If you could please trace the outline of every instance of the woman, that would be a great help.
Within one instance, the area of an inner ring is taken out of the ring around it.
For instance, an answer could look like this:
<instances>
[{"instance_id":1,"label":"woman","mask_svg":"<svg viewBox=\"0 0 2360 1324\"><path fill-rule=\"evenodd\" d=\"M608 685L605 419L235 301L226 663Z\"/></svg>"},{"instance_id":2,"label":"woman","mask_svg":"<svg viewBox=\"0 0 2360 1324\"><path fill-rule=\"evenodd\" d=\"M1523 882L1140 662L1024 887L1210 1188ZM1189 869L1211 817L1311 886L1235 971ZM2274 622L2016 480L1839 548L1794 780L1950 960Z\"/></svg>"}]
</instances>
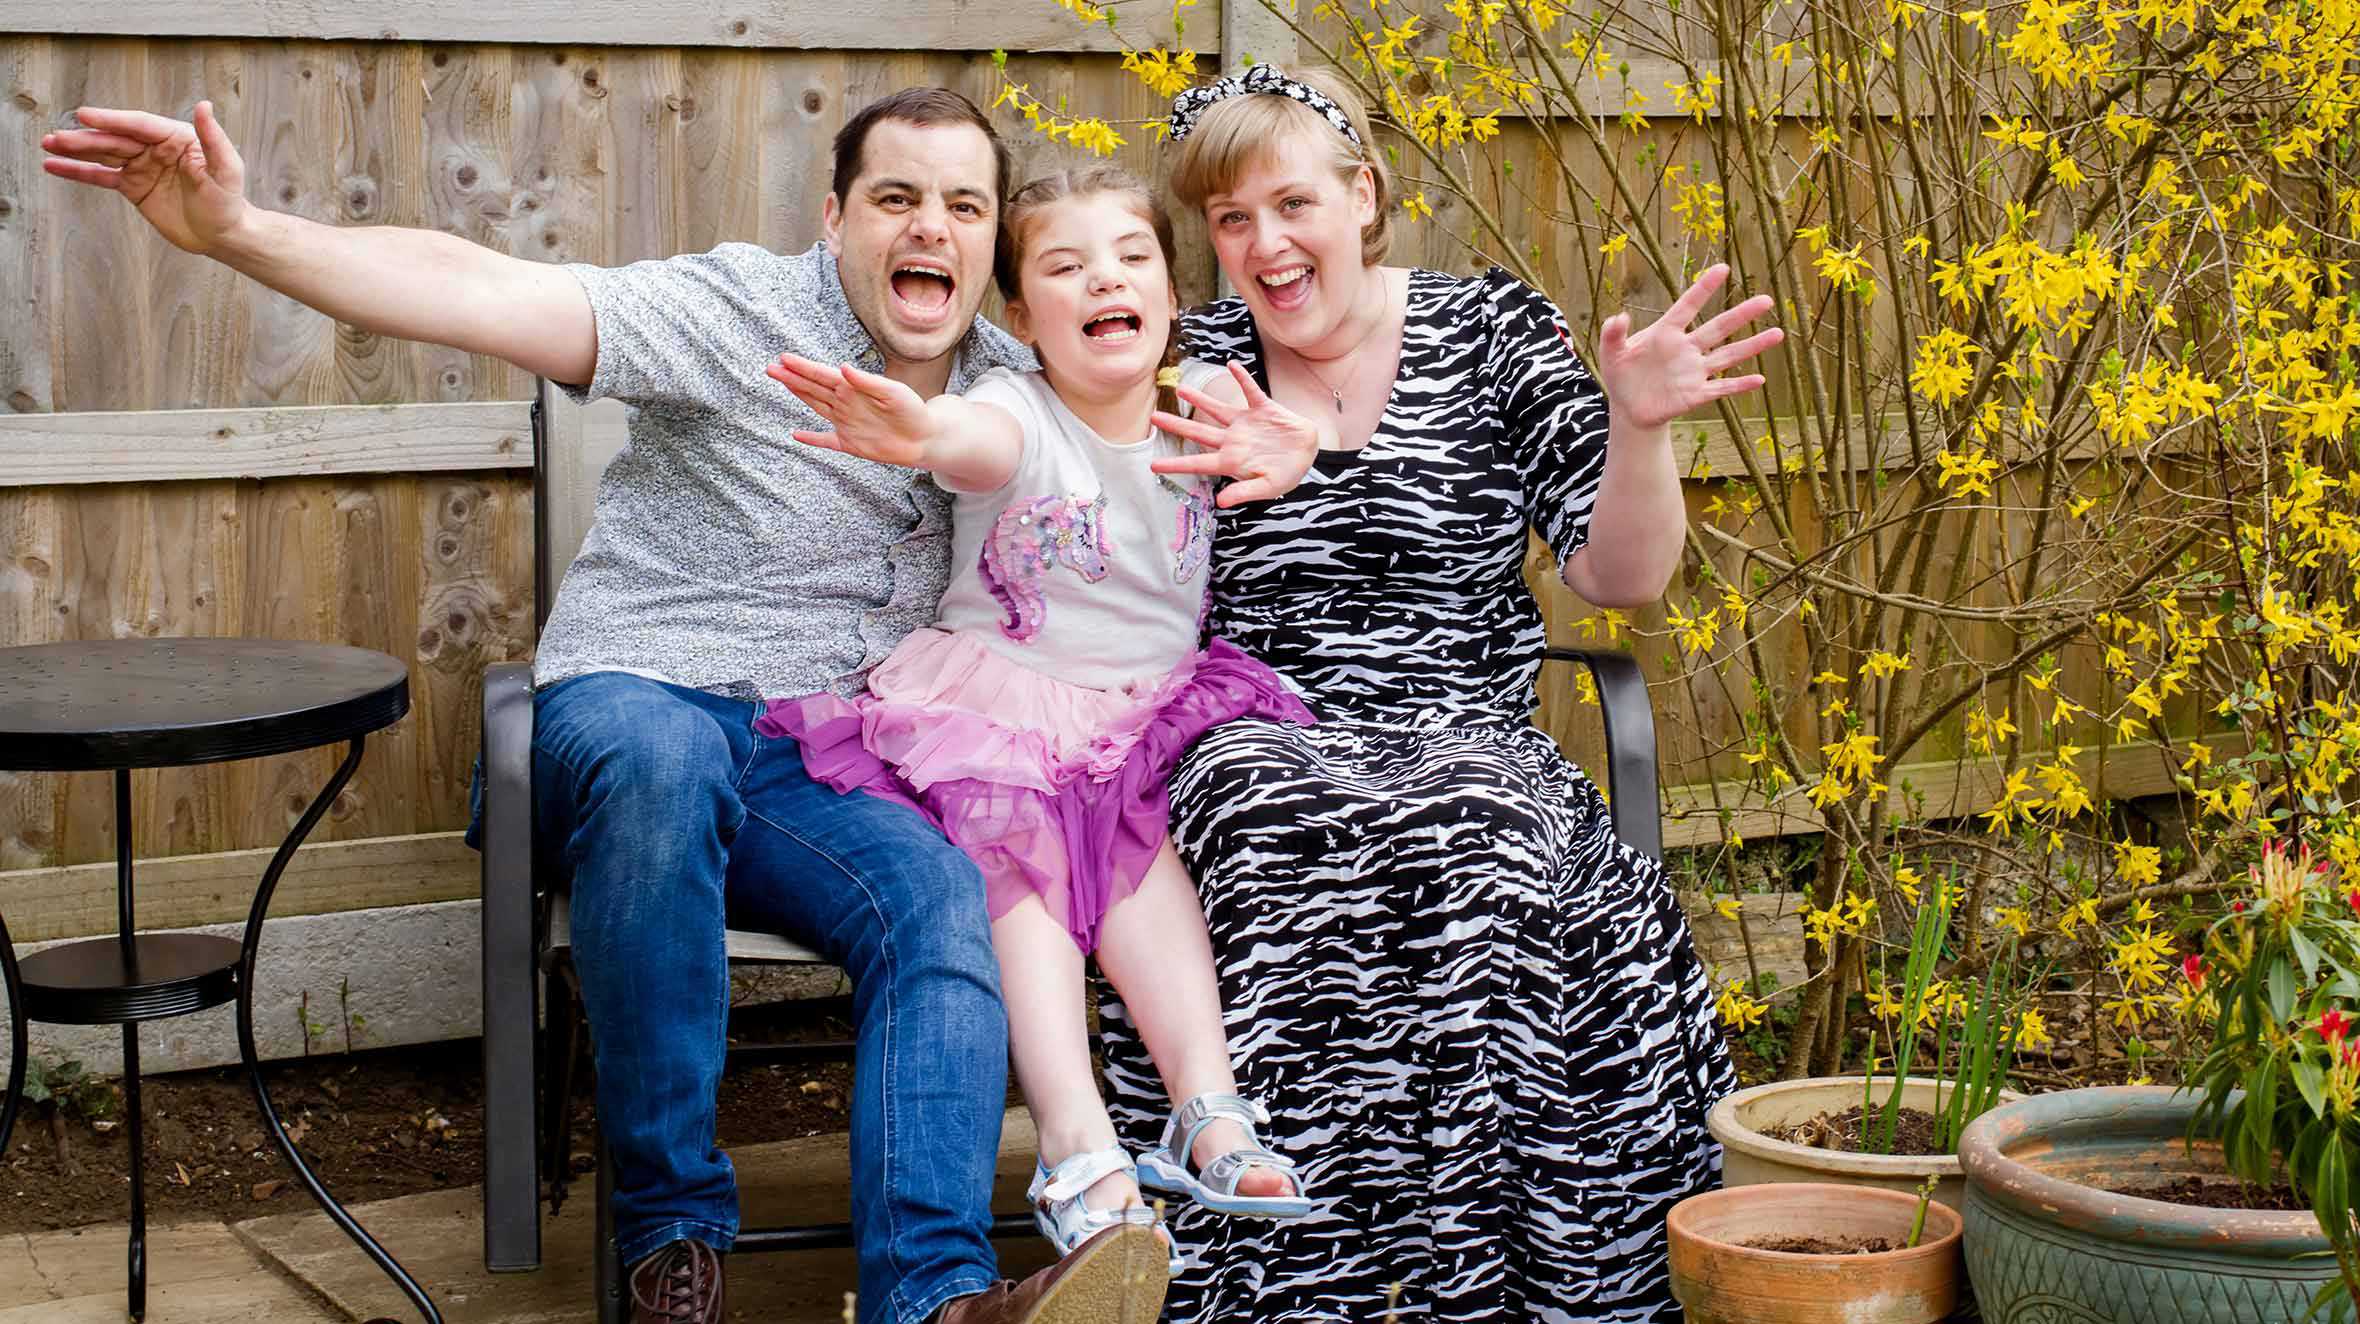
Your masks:
<instances>
[{"instance_id":1,"label":"woman","mask_svg":"<svg viewBox=\"0 0 2360 1324\"><path fill-rule=\"evenodd\" d=\"M1715 267L1644 332L1617 315L1602 331L1599 385L1574 355L1549 300L1500 272L1467 279L1383 266L1389 180L1358 103L1336 80L1262 67L1181 96L1173 116L1175 194L1206 220L1221 267L1241 294L1190 315L1191 354L1243 361L1273 398L1326 430L1314 471L1288 496L1222 517L1211 624L1300 687L1321 725L1231 724L1200 741L1174 783L1174 836L1203 893L1242 1090L1269 1103L1271 1147L1300 1162L1319 1209L1289 1225L1229 1222L1173 1211L1199 1267L1173 1282L1169 1319L1214 1324L1379 1321L1394 1284L1404 1320L1673 1321L1661 1229L1669 1203L1714 1181L1720 1158L1702 1126L1707 1106L1733 1085L1702 968L1658 864L1619 845L1597 790L1530 721L1544 632L1522 572L1529 526L1553 547L1567 584L1595 605L1634 605L1658 598L1678 563L1685 519L1666 424L1763 379L1717 376L1778 342L1777 330L1730 339L1770 305L1754 298L1692 329L1688 325L1727 277ZM1161 1091L1119 1003L1104 1015L1118 1126L1134 1149L1159 1142ZM1222 412L1200 410L1200 421L1158 419L1168 429L1217 446Z\"/></svg>"}]
</instances>

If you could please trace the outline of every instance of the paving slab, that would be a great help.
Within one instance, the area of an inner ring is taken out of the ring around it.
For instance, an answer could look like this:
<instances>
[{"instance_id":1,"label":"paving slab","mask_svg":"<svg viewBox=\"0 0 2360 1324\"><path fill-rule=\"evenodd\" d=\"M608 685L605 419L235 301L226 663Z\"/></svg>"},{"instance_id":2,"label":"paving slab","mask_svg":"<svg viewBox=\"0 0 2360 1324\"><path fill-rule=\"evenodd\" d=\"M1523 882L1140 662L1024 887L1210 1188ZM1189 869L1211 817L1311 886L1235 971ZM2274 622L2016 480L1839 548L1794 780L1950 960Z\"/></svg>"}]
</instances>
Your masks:
<instances>
[{"instance_id":1,"label":"paving slab","mask_svg":"<svg viewBox=\"0 0 2360 1324\"><path fill-rule=\"evenodd\" d=\"M525 1274L492 1274L483 1269L480 1188L467 1188L403 1197L357 1207L353 1213L428 1290L448 1324L586 1324L594 1319L590 1241L592 1184L579 1182L560 1214L543 1220L543 1269ZM266 1216L237 1225L235 1233L266 1261L305 1284L339 1311L327 1319L416 1318L396 1289L322 1213L314 1212ZM745 1223L841 1221L849 1208L847 1138L836 1135L733 1148ZM857 1285L850 1251L811 1251L732 1256L728 1266L732 1318L771 1324L841 1324L845 1294ZM1037 1140L1027 1112L1014 1108L1004 1123L995 1208L1021 1212ZM1022 1276L1051 1262L1047 1242L1030 1237L997 1243L1005 1275ZM21 1324L1 1311L0 1324ZM248 1323L278 1317L258 1313Z\"/></svg>"},{"instance_id":2,"label":"paving slab","mask_svg":"<svg viewBox=\"0 0 2360 1324\"><path fill-rule=\"evenodd\" d=\"M346 1317L271 1266L228 1226L214 1221L150 1227L148 1238L148 1324L326 1324ZM54 1232L0 1236L0 1324L124 1324L127 1227L116 1224Z\"/></svg>"}]
</instances>

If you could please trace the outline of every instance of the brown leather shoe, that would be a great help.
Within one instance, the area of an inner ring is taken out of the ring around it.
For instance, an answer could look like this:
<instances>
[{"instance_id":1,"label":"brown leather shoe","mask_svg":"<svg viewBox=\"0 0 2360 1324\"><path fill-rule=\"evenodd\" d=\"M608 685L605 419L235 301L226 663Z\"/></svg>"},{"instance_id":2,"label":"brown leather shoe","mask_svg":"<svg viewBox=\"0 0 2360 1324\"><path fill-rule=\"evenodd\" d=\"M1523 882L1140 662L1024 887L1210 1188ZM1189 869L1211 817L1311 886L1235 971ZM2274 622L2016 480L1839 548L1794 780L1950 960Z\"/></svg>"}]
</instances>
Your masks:
<instances>
[{"instance_id":1,"label":"brown leather shoe","mask_svg":"<svg viewBox=\"0 0 2360 1324\"><path fill-rule=\"evenodd\" d=\"M632 1324L723 1324L725 1293L721 1254L694 1239L673 1240L635 1265L627 1276Z\"/></svg>"},{"instance_id":2,"label":"brown leather shoe","mask_svg":"<svg viewBox=\"0 0 2360 1324\"><path fill-rule=\"evenodd\" d=\"M1154 1324L1160 1314L1169 1279L1167 1249L1154 1230L1142 1224L1123 1224L1100 1232L1057 1263L1020 1282L1000 1282L984 1292L952 1301L937 1315L937 1324Z\"/></svg>"}]
</instances>

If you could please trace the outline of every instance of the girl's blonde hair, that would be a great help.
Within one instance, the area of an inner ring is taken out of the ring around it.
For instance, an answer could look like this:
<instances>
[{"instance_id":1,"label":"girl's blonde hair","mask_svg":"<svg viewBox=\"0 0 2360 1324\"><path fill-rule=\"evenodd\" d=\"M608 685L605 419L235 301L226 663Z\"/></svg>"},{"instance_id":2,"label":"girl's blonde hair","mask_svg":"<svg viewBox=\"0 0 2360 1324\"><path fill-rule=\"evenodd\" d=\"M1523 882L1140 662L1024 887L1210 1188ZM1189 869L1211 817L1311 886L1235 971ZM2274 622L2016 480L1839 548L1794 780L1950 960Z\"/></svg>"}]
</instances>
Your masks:
<instances>
[{"instance_id":1,"label":"girl's blonde hair","mask_svg":"<svg viewBox=\"0 0 2360 1324\"><path fill-rule=\"evenodd\" d=\"M1121 195L1153 230L1166 266L1167 284L1177 298L1175 233L1168 213L1147 185L1128 171L1108 163L1061 170L1033 179L1017 189L1003 208L995 255L994 277L1005 300L1021 302L1021 266L1030 232L1041 213L1058 202L1104 194ZM1179 360L1180 326L1174 318L1161 361L1157 405L1166 412L1179 413L1179 401L1175 390L1164 381L1175 376Z\"/></svg>"},{"instance_id":2,"label":"girl's blonde hair","mask_svg":"<svg viewBox=\"0 0 2360 1324\"><path fill-rule=\"evenodd\" d=\"M1364 166L1371 172L1376 206L1374 219L1361 230L1363 266L1378 265L1389 251L1393 182L1381 152L1357 148L1317 111L1284 95L1251 94L1231 97L1206 107L1181 145L1170 178L1173 194L1192 211L1200 211L1208 198L1227 191L1250 169L1268 159L1281 135L1294 135L1323 146L1339 178L1347 182ZM1366 106L1345 80L1324 69L1289 71L1288 76L1327 97L1344 112L1362 144L1373 144Z\"/></svg>"}]
</instances>

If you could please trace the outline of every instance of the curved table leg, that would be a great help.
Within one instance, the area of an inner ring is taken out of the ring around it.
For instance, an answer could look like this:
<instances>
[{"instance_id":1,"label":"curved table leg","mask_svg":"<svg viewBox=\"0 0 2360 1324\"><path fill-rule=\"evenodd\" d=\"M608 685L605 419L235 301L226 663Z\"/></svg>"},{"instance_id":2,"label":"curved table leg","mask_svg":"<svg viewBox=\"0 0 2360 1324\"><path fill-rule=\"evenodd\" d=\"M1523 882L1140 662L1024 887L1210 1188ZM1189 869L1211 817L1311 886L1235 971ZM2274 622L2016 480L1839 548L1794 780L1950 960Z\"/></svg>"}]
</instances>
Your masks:
<instances>
[{"instance_id":1,"label":"curved table leg","mask_svg":"<svg viewBox=\"0 0 2360 1324\"><path fill-rule=\"evenodd\" d=\"M254 978L259 945L270 901L287 862L356 770L364 748L364 739L355 736L341 765L278 849L261 880L245 927L237 1000L237 1020L241 1053L262 1118L297 1178L329 1218L373 1260L418 1309L427 1324L442 1324L440 1313L415 1280L339 1204L303 1160L270 1099L260 1065L253 1025Z\"/></svg>"},{"instance_id":2,"label":"curved table leg","mask_svg":"<svg viewBox=\"0 0 2360 1324\"><path fill-rule=\"evenodd\" d=\"M11 1056L5 1095L0 1097L0 1159L5 1159L21 1100L27 1069L28 1031L16 958L4 918L0 918L0 982L4 982L9 1014Z\"/></svg>"}]
</instances>

